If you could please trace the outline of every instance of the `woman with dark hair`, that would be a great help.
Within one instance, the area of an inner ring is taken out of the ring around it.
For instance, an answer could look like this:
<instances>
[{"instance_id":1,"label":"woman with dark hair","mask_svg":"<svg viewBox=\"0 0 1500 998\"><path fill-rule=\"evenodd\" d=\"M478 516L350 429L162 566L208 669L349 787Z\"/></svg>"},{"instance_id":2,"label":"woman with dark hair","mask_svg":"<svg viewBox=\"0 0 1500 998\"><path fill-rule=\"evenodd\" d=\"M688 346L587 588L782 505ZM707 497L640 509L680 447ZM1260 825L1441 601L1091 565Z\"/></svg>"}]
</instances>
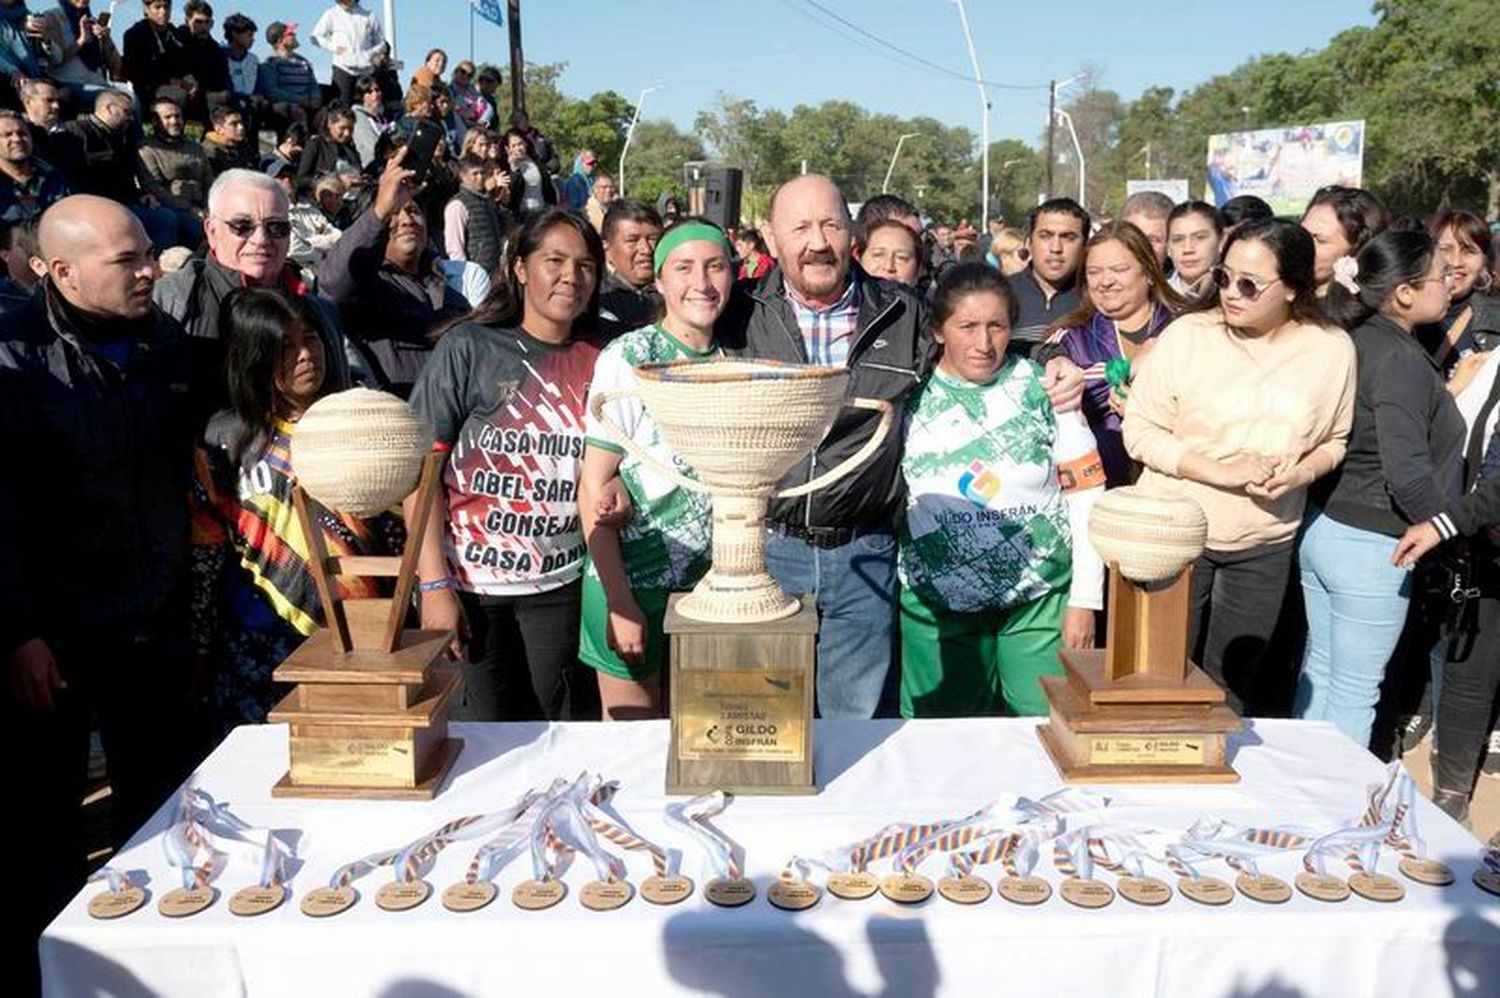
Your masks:
<instances>
[{"instance_id":1,"label":"woman with dark hair","mask_svg":"<svg viewBox=\"0 0 1500 998\"><path fill-rule=\"evenodd\" d=\"M442 487L428 522L419 564L422 626L460 629L468 645L464 700L454 715L473 721L587 718L595 684L583 677L577 665L580 584L584 550L577 495L585 445L584 404L598 351L589 339L597 312L603 248L591 225L576 216L553 208L530 217L521 228L487 298L463 320L442 333L412 392L411 405L432 429L436 448L447 453Z\"/></svg>"},{"instance_id":2,"label":"woman with dark hair","mask_svg":"<svg viewBox=\"0 0 1500 998\"><path fill-rule=\"evenodd\" d=\"M1455 393L1462 389L1481 362L1476 360L1464 366L1460 376L1459 365L1464 358L1491 350L1500 344L1500 301L1492 293L1493 235L1483 218L1466 211L1450 211L1433 216L1427 227L1448 274L1451 299L1447 312L1439 321L1426 324L1417 330L1418 338L1452 380L1449 385Z\"/></svg>"},{"instance_id":3,"label":"woman with dark hair","mask_svg":"<svg viewBox=\"0 0 1500 998\"><path fill-rule=\"evenodd\" d=\"M1145 466L1139 484L1187 496L1200 504L1208 519L1207 547L1193 568L1190 648L1196 661L1227 691L1236 710L1259 712L1258 668L1282 603L1308 487L1342 461L1352 417L1356 357L1348 334L1329 324L1317 302L1312 238L1296 224L1273 219L1242 224L1230 238L1221 264L1213 270L1215 290L1197 311L1175 321L1159 336L1132 384L1122 432L1128 453Z\"/></svg>"},{"instance_id":4,"label":"woman with dark hair","mask_svg":"<svg viewBox=\"0 0 1500 998\"><path fill-rule=\"evenodd\" d=\"M1334 185L1319 189L1309 202L1300 223L1313 239L1315 246L1315 278L1318 298L1326 295L1334 275L1335 262L1345 258L1352 259L1368 241L1388 227L1390 218L1386 208L1374 195L1363 189Z\"/></svg>"},{"instance_id":5,"label":"woman with dark hair","mask_svg":"<svg viewBox=\"0 0 1500 998\"><path fill-rule=\"evenodd\" d=\"M1132 370L1152 341L1187 306L1182 297L1170 287L1148 239L1136 226L1125 221L1103 224L1084 245L1078 307L1058 320L1047 342L1062 346L1065 355L1084 372L1083 410L1097 442L1109 487L1130 484L1135 475L1121 437L1121 421Z\"/></svg>"},{"instance_id":6,"label":"woman with dark hair","mask_svg":"<svg viewBox=\"0 0 1500 998\"><path fill-rule=\"evenodd\" d=\"M1270 205L1258 196L1246 194L1232 197L1217 209L1219 226L1225 240L1239 225L1252 221L1257 221L1274 218L1275 214Z\"/></svg>"},{"instance_id":7,"label":"woman with dark hair","mask_svg":"<svg viewBox=\"0 0 1500 998\"><path fill-rule=\"evenodd\" d=\"M326 365L317 316L303 298L272 289L253 288L231 293L222 307L220 338L225 342L229 408L212 417L198 448L193 489L192 633L198 654L212 671L216 714L222 732L237 724L263 722L278 693L270 678L274 668L323 622L322 607L308 566L309 548L293 506L290 445L303 411L327 390ZM402 533L399 519L386 515L367 522L331 511L309 498L314 520L321 526L329 552L337 556L384 554L399 549ZM348 598L380 595L371 582L345 575L337 583L341 595Z\"/></svg>"},{"instance_id":8,"label":"woman with dark hair","mask_svg":"<svg viewBox=\"0 0 1500 998\"><path fill-rule=\"evenodd\" d=\"M442 83L442 78L447 66L448 57L445 51L439 48L434 48L427 53L421 66L414 72L411 82L411 86L419 86L432 87L436 84Z\"/></svg>"},{"instance_id":9,"label":"woman with dark hair","mask_svg":"<svg viewBox=\"0 0 1500 998\"><path fill-rule=\"evenodd\" d=\"M1298 717L1331 721L1362 746L1367 746L1386 666L1405 627L1411 591L1409 575L1389 562L1391 543L1411 524L1438 515L1461 490L1464 422L1434 363L1412 336L1413 328L1440 318L1448 304L1443 261L1425 232L1387 231L1368 242L1356 258L1356 268L1341 269L1323 302L1326 313L1351 333L1357 356L1355 406L1344 463L1315 487L1297 550L1309 631L1294 708Z\"/></svg>"},{"instance_id":10,"label":"woman with dark hair","mask_svg":"<svg viewBox=\"0 0 1500 998\"><path fill-rule=\"evenodd\" d=\"M298 164L296 179L297 190L301 196L308 197L318 179L329 173L359 173L363 163L354 142L355 115L345 106L336 106L325 110L321 132L308 139Z\"/></svg>"},{"instance_id":11,"label":"woman with dark hair","mask_svg":"<svg viewBox=\"0 0 1500 998\"><path fill-rule=\"evenodd\" d=\"M1174 270L1168 281L1169 286L1190 302L1199 300L1208 294L1211 286L1210 272L1217 260L1223 233L1223 225L1219 213L1214 207L1203 201L1188 201L1175 206L1167 217L1167 251Z\"/></svg>"},{"instance_id":12,"label":"woman with dark hair","mask_svg":"<svg viewBox=\"0 0 1500 998\"><path fill-rule=\"evenodd\" d=\"M529 214L557 204L557 194L551 182L543 173L536 161L536 155L532 142L525 133L515 127L504 133L503 141L511 174L510 190L508 210L514 215Z\"/></svg>"},{"instance_id":13,"label":"woman with dark hair","mask_svg":"<svg viewBox=\"0 0 1500 998\"><path fill-rule=\"evenodd\" d=\"M863 228L853 246L853 257L870 276L915 287L922 278L923 251L918 236L909 226L899 220L886 218Z\"/></svg>"},{"instance_id":14,"label":"woman with dark hair","mask_svg":"<svg viewBox=\"0 0 1500 998\"><path fill-rule=\"evenodd\" d=\"M769 272L774 264L766 244L758 229L746 225L737 231L734 238L734 246L739 262L737 280L756 283Z\"/></svg>"},{"instance_id":15,"label":"woman with dark hair","mask_svg":"<svg viewBox=\"0 0 1500 998\"><path fill-rule=\"evenodd\" d=\"M590 556L584 571L579 655L596 672L605 719L660 717L662 700L661 674L665 659L664 618L670 593L693 588L709 566L712 531L709 497L678 486L623 449L611 432L590 413L580 493L581 512ZM634 389L638 383L634 369L644 363L705 360L723 355L713 328L729 302L734 281L728 240L720 228L702 219L686 219L665 231L654 252L655 284L665 306L661 320L610 340L599 356L590 393ZM619 398L603 405L605 415L664 466L694 474L664 440L639 398ZM604 488L614 478L629 494L632 512L628 523L616 529L593 514Z\"/></svg>"},{"instance_id":16,"label":"woman with dark hair","mask_svg":"<svg viewBox=\"0 0 1500 998\"><path fill-rule=\"evenodd\" d=\"M909 489L900 528L901 713L905 717L996 715L1004 709L1021 716L1047 713L1039 677L1059 674L1058 649L1093 647L1095 613L1102 605L1103 565L1088 540L1087 517L1104 484L1094 441L1079 413L1055 413L1042 386L1038 364L1006 352L1019 304L1006 278L984 262L953 264L936 283L931 322L942 355L928 381L909 405L902 469Z\"/></svg>"}]
</instances>

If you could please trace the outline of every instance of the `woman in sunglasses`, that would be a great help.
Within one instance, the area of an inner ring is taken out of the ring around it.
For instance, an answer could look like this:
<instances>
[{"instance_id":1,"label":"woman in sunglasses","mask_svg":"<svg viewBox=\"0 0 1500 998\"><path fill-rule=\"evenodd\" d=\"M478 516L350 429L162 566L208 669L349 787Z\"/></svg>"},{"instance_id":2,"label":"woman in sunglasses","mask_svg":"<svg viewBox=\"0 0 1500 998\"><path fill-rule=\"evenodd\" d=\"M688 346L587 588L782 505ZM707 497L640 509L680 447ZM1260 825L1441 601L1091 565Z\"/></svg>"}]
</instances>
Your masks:
<instances>
[{"instance_id":1,"label":"woman in sunglasses","mask_svg":"<svg viewBox=\"0 0 1500 998\"><path fill-rule=\"evenodd\" d=\"M1222 264L1213 271L1215 290L1199 310L1174 322L1158 338L1131 386L1122 431L1128 453L1145 466L1139 483L1186 496L1200 503L1208 519L1207 547L1193 566L1190 647L1197 661L1228 693L1236 710L1259 712L1258 666L1280 611L1309 484L1336 467L1343 457L1352 419L1355 370L1354 347L1346 332L1328 323L1317 302L1312 238L1294 223L1271 219L1243 224L1229 239Z\"/></svg>"},{"instance_id":2,"label":"woman in sunglasses","mask_svg":"<svg viewBox=\"0 0 1500 998\"><path fill-rule=\"evenodd\" d=\"M1170 287L1147 237L1130 222L1111 222L1100 227L1084 246L1079 307L1059 319L1048 342L1061 345L1067 356L1084 371L1083 411L1098 445L1109 487L1130 484L1135 474L1121 439L1120 425L1132 369L1150 343L1187 305Z\"/></svg>"},{"instance_id":3,"label":"woman in sunglasses","mask_svg":"<svg viewBox=\"0 0 1500 998\"><path fill-rule=\"evenodd\" d=\"M1461 492L1465 424L1435 364L1412 335L1414 327L1441 319L1449 302L1442 258L1424 232L1388 231L1367 242L1352 265L1340 263L1324 303L1328 315L1351 332L1358 359L1352 428L1343 465L1317 485L1298 547L1301 583L1306 603L1308 638L1294 706L1297 717L1331 721L1363 747L1368 744L1384 670L1406 623L1412 576L1390 562L1391 544L1411 524L1436 516Z\"/></svg>"}]
</instances>

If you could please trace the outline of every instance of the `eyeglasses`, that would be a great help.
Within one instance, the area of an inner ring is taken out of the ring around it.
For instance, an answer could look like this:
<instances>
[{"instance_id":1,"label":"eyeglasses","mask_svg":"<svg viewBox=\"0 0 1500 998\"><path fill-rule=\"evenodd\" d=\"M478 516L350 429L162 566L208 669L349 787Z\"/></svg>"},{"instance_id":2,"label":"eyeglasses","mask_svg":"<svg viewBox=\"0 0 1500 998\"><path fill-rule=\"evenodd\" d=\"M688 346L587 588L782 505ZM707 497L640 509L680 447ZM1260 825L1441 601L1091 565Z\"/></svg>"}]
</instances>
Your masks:
<instances>
[{"instance_id":1,"label":"eyeglasses","mask_svg":"<svg viewBox=\"0 0 1500 998\"><path fill-rule=\"evenodd\" d=\"M283 240L289 237L291 230L290 219L280 218L264 219L258 222L248 218L223 219L224 226L238 238L246 239L252 236L257 229L263 229L267 238L274 240Z\"/></svg>"},{"instance_id":2,"label":"eyeglasses","mask_svg":"<svg viewBox=\"0 0 1500 998\"><path fill-rule=\"evenodd\" d=\"M1253 301L1257 299L1268 288L1275 284L1280 283L1281 277L1262 283L1249 276L1242 276L1238 278L1232 278L1224 267L1216 266L1211 271L1212 280L1216 287L1222 291L1227 290L1232 286L1241 297Z\"/></svg>"}]
</instances>

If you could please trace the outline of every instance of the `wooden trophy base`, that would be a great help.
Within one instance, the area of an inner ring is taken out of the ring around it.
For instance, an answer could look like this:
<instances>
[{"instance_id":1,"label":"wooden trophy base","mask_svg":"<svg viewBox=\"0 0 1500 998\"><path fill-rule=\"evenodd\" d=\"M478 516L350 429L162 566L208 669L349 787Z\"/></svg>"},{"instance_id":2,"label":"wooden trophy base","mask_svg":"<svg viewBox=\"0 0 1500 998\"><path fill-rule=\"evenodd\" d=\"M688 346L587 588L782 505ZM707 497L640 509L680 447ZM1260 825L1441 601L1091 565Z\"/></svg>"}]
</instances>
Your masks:
<instances>
[{"instance_id":1,"label":"wooden trophy base","mask_svg":"<svg viewBox=\"0 0 1500 998\"><path fill-rule=\"evenodd\" d=\"M665 784L668 795L691 795L719 790L744 795L796 795L817 793L813 765L812 724L817 613L811 601L804 598L796 614L772 622L749 624L710 623L685 618L676 611L684 594L674 594L670 599L663 627L670 640L669 696L671 732Z\"/></svg>"},{"instance_id":2,"label":"wooden trophy base","mask_svg":"<svg viewBox=\"0 0 1500 998\"><path fill-rule=\"evenodd\" d=\"M1198 667L1190 664L1184 682L1140 674L1113 681L1107 679L1105 650L1065 650L1060 654L1066 677L1043 677L1042 684L1051 706L1050 721L1037 729L1042 743L1066 783L1229 783L1240 779L1227 762L1227 735L1242 728L1242 720L1224 703L1225 693Z\"/></svg>"},{"instance_id":3,"label":"wooden trophy base","mask_svg":"<svg viewBox=\"0 0 1500 998\"><path fill-rule=\"evenodd\" d=\"M431 800L438 793L463 744L447 735L448 706L463 681L458 667L442 662L450 632L407 630L397 652L339 651L330 630L316 632L275 671L276 681L300 683L268 715L269 721L289 723L290 769L271 789L274 797L393 799Z\"/></svg>"}]
</instances>

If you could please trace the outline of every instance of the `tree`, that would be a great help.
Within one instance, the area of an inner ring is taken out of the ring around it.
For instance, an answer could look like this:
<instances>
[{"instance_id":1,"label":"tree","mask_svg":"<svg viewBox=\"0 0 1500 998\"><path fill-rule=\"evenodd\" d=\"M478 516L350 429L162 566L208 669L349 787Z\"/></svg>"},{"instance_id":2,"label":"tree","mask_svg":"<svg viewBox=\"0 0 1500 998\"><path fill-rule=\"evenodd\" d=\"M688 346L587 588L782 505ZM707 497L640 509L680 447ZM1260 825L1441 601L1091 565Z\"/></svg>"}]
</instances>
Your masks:
<instances>
[{"instance_id":1,"label":"tree","mask_svg":"<svg viewBox=\"0 0 1500 998\"><path fill-rule=\"evenodd\" d=\"M702 142L696 136L683 134L673 123L664 120L638 121L631 144L626 163L627 196L634 200L654 202L665 192L686 200L683 179L683 165L688 162L705 160L706 155ZM617 168L618 160L605 164L611 171Z\"/></svg>"}]
</instances>

